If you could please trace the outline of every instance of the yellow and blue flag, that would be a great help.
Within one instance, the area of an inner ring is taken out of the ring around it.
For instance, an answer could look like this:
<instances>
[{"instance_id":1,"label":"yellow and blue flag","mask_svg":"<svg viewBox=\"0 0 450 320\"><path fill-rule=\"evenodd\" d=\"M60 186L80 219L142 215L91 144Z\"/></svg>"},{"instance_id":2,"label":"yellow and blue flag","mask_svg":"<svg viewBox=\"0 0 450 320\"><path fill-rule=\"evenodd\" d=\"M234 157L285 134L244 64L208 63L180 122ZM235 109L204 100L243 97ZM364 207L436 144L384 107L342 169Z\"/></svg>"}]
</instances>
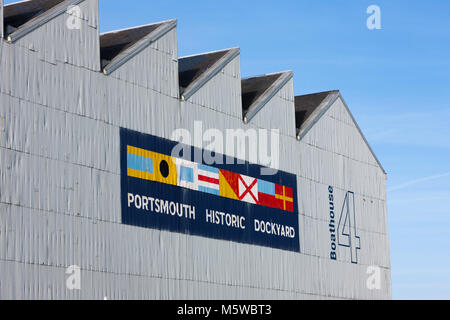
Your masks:
<instances>
[{"instance_id":1,"label":"yellow and blue flag","mask_svg":"<svg viewBox=\"0 0 450 320\"><path fill-rule=\"evenodd\" d=\"M171 185L177 185L177 171L176 164L171 156L166 155L142 149L130 146L127 146L127 176L141 179L163 183Z\"/></svg>"}]
</instances>

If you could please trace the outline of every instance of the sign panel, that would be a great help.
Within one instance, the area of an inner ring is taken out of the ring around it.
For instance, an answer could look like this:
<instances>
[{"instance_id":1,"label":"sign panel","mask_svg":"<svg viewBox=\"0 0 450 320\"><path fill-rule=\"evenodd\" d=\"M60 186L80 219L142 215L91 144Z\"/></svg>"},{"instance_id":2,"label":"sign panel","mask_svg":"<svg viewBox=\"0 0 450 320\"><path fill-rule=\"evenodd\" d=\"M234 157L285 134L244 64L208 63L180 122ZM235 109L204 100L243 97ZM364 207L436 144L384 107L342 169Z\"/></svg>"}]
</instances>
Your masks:
<instances>
[{"instance_id":1,"label":"sign panel","mask_svg":"<svg viewBox=\"0 0 450 320\"><path fill-rule=\"evenodd\" d=\"M120 132L121 154L121 187L122 223L135 226L188 234L198 236L243 243L299 252L297 185L296 175L279 171L276 175L261 176L261 166L248 163L240 164L234 159L223 164L206 165L203 161L195 162L191 159L171 157L172 151L179 143L121 128ZM185 146L192 155L203 151L190 146Z\"/></svg>"}]
</instances>

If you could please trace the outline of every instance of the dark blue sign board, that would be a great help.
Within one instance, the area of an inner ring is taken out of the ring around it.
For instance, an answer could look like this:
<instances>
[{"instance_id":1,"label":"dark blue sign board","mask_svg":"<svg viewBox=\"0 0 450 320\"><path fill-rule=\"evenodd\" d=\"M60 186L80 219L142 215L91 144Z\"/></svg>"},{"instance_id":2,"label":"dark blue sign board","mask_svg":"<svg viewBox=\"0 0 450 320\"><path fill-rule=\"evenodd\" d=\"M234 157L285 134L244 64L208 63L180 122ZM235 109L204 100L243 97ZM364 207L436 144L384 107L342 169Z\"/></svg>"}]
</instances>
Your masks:
<instances>
[{"instance_id":1,"label":"dark blue sign board","mask_svg":"<svg viewBox=\"0 0 450 320\"><path fill-rule=\"evenodd\" d=\"M171 157L172 151L179 144L169 140L120 128L121 157L121 189L122 223L134 226L187 234L197 236L299 252L297 181L295 175L279 171L275 175L261 176L261 166L248 163L240 164L236 161L231 164L216 164L210 165L183 160ZM202 151L190 146L184 146L191 151L191 155Z\"/></svg>"}]
</instances>

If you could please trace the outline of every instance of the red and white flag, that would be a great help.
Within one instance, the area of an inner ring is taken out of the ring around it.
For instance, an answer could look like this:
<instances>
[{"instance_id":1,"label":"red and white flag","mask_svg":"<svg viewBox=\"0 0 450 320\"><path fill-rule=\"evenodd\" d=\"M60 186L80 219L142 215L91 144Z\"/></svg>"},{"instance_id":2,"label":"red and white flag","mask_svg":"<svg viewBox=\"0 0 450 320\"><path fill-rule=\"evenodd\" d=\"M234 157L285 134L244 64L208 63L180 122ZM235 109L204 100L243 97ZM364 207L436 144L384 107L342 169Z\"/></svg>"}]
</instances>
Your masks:
<instances>
[{"instance_id":1,"label":"red and white flag","mask_svg":"<svg viewBox=\"0 0 450 320\"><path fill-rule=\"evenodd\" d=\"M247 202L253 204L258 204L258 179L242 175L239 175L239 200Z\"/></svg>"}]
</instances>

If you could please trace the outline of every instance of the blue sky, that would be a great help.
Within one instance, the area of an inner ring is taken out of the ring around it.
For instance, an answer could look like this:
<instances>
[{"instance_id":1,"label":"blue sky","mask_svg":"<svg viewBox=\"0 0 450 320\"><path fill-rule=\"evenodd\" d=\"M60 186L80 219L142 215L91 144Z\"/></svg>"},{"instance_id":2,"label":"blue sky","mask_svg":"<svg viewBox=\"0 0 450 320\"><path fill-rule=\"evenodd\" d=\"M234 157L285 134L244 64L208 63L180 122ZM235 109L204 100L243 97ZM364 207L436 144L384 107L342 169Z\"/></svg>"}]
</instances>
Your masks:
<instances>
[{"instance_id":1,"label":"blue sky","mask_svg":"<svg viewBox=\"0 0 450 320\"><path fill-rule=\"evenodd\" d=\"M393 289L393 297L397 299L450 299L450 10L450 0L421 1L407 0L299 1L254 1L230 0L224 1L100 0L100 23L102 32L174 18L178 19L178 39L180 56L237 46L241 47L241 65L243 77L285 70L294 70L296 95L334 89L339 89L367 138L389 175L388 186L388 207ZM366 8L373 3L381 8L382 30L369 31L366 26Z\"/></svg>"}]
</instances>

